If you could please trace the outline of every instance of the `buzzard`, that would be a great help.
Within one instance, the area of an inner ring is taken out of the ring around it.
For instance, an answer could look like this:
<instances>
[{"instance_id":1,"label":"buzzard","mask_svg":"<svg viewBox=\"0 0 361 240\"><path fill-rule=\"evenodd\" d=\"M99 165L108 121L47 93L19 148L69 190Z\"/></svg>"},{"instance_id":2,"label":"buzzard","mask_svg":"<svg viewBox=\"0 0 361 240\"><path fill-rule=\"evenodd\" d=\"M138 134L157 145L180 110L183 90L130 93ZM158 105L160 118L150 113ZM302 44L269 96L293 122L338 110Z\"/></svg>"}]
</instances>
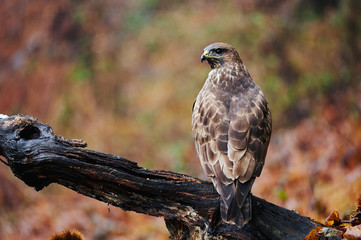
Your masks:
<instances>
[{"instance_id":1,"label":"buzzard","mask_svg":"<svg viewBox=\"0 0 361 240\"><path fill-rule=\"evenodd\" d=\"M256 177L260 175L263 167L271 134L271 113L267 102L261 90L252 79L235 48L225 43L213 43L205 48L200 61L207 61L211 69L202 89L198 95L193 105L192 116L192 131L198 156L205 172L211 179L217 191L220 195L220 211L223 221L242 227L251 219L251 188Z\"/></svg>"}]
</instances>

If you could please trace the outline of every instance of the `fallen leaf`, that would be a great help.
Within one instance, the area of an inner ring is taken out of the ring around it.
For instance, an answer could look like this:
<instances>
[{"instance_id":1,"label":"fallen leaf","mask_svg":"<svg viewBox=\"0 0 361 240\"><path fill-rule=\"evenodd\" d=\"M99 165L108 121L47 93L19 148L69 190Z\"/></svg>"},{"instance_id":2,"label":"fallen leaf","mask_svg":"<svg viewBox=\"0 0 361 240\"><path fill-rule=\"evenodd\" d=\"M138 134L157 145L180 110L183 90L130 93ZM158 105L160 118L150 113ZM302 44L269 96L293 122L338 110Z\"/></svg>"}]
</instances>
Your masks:
<instances>
[{"instance_id":1,"label":"fallen leaf","mask_svg":"<svg viewBox=\"0 0 361 240\"><path fill-rule=\"evenodd\" d=\"M323 227L318 227L314 229L303 239L306 240L319 240L319 235L318 237L317 232L321 230L322 228Z\"/></svg>"},{"instance_id":2,"label":"fallen leaf","mask_svg":"<svg viewBox=\"0 0 361 240\"><path fill-rule=\"evenodd\" d=\"M339 217L339 213L336 211L334 211L326 218L325 223L328 226L332 226L336 224L338 224L342 222L340 218Z\"/></svg>"},{"instance_id":3,"label":"fallen leaf","mask_svg":"<svg viewBox=\"0 0 361 240\"><path fill-rule=\"evenodd\" d=\"M319 236L325 237L342 236L342 231L337 230L337 229L326 227L322 227L316 234Z\"/></svg>"}]
</instances>

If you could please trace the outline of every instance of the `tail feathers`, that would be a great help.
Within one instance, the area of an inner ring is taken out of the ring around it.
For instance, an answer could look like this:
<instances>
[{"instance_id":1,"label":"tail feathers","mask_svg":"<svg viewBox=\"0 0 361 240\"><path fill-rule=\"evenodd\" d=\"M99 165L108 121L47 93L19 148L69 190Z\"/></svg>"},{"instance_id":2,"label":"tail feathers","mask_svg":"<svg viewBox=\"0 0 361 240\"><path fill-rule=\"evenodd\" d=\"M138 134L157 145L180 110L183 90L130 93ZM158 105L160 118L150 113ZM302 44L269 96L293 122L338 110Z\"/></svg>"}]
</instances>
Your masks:
<instances>
[{"instance_id":1,"label":"tail feathers","mask_svg":"<svg viewBox=\"0 0 361 240\"><path fill-rule=\"evenodd\" d=\"M228 223L237 225L237 227L242 227L251 219L252 215L251 195L250 191L254 181L254 177L248 181L244 183L240 183L237 179L234 183L223 187L228 190L223 191L231 193L226 197L221 195L220 209L222 220ZM231 191L228 189L232 189Z\"/></svg>"}]
</instances>

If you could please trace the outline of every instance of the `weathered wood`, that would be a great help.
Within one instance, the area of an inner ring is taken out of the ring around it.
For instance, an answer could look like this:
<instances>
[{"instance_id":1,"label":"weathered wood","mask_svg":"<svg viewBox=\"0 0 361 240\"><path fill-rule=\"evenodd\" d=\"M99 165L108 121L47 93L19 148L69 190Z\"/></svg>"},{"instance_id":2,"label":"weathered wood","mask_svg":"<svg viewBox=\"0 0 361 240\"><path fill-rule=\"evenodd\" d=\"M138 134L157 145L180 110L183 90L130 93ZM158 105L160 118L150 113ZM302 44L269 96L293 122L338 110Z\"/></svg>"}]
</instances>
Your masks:
<instances>
[{"instance_id":1,"label":"weathered wood","mask_svg":"<svg viewBox=\"0 0 361 240\"><path fill-rule=\"evenodd\" d=\"M121 157L85 149L86 143L80 140L69 140L55 135L50 126L44 124L29 116L17 115L6 118L0 119L0 154L6 158L5 164L9 166L15 175L28 185L40 190L52 183L58 183L79 193L99 200L123 209L160 217L164 217L167 226L173 239L302 239L318 224L308 218L286 209L275 205L257 197L253 196L253 218L244 228L240 229L232 225L226 224L219 220L219 196L213 187L212 183L174 172L148 169L140 167L136 163Z\"/></svg>"}]
</instances>

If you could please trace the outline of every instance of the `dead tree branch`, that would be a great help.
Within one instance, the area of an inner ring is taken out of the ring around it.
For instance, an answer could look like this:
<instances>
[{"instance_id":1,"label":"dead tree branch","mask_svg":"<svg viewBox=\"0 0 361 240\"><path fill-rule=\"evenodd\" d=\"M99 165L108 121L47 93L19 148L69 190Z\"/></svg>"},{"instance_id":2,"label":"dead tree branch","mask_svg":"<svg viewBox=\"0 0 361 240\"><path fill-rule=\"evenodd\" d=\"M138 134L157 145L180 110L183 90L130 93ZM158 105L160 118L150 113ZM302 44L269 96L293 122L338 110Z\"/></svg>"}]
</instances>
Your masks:
<instances>
[{"instance_id":1,"label":"dead tree branch","mask_svg":"<svg viewBox=\"0 0 361 240\"><path fill-rule=\"evenodd\" d=\"M213 187L212 183L174 172L148 169L140 167L136 163L115 155L107 154L85 149L86 143L80 140L70 140L55 135L50 126L44 124L29 116L17 115L0 119L0 155L4 156L6 160L5 164L9 166L14 174L28 185L39 191L51 183L58 183L79 193L127 210L164 218L173 239L220 239L224 238L239 239L302 239L318 224L306 217L253 196L253 219L242 229L238 229L234 226L226 224L218 220L219 197Z\"/></svg>"}]
</instances>

